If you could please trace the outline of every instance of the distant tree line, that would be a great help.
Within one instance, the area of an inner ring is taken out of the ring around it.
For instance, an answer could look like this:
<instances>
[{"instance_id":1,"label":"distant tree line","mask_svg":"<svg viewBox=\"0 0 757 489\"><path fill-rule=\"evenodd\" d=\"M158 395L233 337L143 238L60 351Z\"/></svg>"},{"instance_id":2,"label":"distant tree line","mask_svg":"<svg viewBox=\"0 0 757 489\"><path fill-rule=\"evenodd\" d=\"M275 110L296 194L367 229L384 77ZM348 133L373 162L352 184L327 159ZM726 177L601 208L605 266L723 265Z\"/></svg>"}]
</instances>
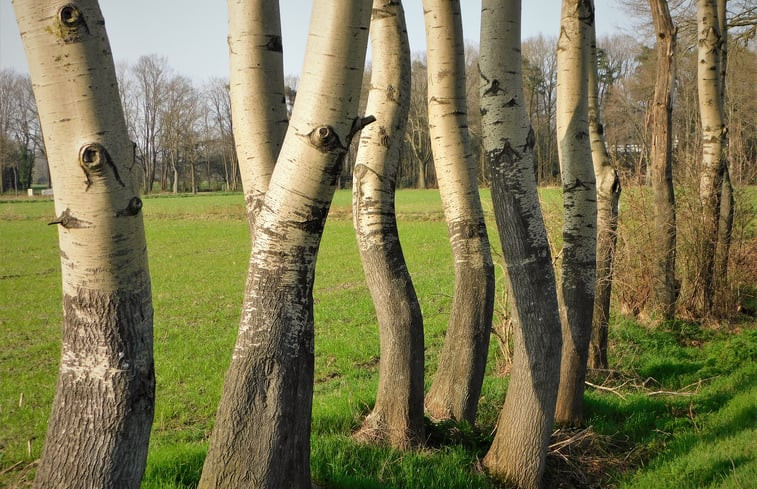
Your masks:
<instances>
[{"instance_id":1,"label":"distant tree line","mask_svg":"<svg viewBox=\"0 0 757 489\"><path fill-rule=\"evenodd\" d=\"M150 54L131 64L120 63L117 68L121 96L129 132L135 144L135 159L143 170L142 185L144 192L239 191L241 185L231 121L228 79L215 78L200 86L171 68L166 58ZM650 118L656 71L653 41L646 45L626 33L598 39L598 74L599 98L610 156L625 183L647 185L650 177ZM5 68L0 74L0 192L21 192L35 183L49 183L39 120L28 76ZM559 175L555 122L557 73L555 46L558 38L538 36L522 42L525 98L535 137L535 174L540 185L558 185ZM757 101L753 95L753 74L757 69L757 54L753 37L747 35L731 39L726 107L729 124L729 156L732 182L737 185L757 183ZM701 143L697 102L695 39L680 36L675 94L674 127L674 168L677 182L689 180L699 173ZM436 186L429 135L426 97L427 73L425 53L415 53L411 65L411 99L406 133L400 149L399 188L431 188ZM481 139L481 119L478 104L478 46L468 44L465 49L470 140L480 184L488 187L490 179L484 164ZM291 109L297 90L298 77L286 77L287 106ZM339 183L343 188L352 185L352 165L345 165ZM367 95L368 83L363 83L363 104Z\"/></svg>"}]
</instances>

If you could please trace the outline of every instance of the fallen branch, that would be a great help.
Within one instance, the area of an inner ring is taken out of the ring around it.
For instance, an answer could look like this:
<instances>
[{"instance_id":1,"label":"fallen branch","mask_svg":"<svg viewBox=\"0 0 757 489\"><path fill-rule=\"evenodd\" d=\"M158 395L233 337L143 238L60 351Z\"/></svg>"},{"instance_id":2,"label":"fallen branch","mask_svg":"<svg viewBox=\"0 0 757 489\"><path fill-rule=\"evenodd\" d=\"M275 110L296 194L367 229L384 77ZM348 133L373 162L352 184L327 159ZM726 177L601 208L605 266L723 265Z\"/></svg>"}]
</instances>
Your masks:
<instances>
[{"instance_id":1,"label":"fallen branch","mask_svg":"<svg viewBox=\"0 0 757 489\"><path fill-rule=\"evenodd\" d=\"M585 384L593 388L604 391L610 392L616 395L622 399L626 401L626 397L621 393L616 390L628 384L625 382L619 386L614 388L604 386L595 384L585 380Z\"/></svg>"}]
</instances>

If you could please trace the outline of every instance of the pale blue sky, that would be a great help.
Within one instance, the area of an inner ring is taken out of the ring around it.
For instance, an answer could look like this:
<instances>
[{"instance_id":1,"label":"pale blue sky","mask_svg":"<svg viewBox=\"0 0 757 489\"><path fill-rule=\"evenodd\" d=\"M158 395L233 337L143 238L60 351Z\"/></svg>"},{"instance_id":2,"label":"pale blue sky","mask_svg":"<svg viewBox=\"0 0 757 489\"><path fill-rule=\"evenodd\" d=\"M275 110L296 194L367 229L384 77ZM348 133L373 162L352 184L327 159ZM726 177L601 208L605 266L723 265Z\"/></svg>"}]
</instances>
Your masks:
<instances>
[{"instance_id":1,"label":"pale blue sky","mask_svg":"<svg viewBox=\"0 0 757 489\"><path fill-rule=\"evenodd\" d=\"M188 76L200 84L212 77L228 77L228 69L226 1L220 0L100 0L115 61L135 62L140 56L154 53L166 57L170 66L178 73ZM311 1L306 0L280 0L286 74L298 74L302 65L309 21ZM0 0L0 68L10 68L26 73L27 67L10 0ZM559 31L560 0L523 0L523 39L541 34L555 37ZM616 0L595 0L598 36L602 36L629 28L630 21ZM425 41L421 0L405 0L405 7L412 52L425 51ZM461 0L465 39L477 44L479 40L480 1Z\"/></svg>"}]
</instances>

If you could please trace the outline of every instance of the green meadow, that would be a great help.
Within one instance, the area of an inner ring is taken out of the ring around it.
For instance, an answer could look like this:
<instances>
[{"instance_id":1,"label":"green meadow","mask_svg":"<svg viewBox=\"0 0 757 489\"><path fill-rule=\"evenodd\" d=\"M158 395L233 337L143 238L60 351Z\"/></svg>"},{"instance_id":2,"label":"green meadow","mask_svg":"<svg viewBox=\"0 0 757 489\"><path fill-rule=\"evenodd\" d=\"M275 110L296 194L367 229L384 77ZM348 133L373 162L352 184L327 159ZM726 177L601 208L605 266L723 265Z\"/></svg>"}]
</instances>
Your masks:
<instances>
[{"instance_id":1,"label":"green meadow","mask_svg":"<svg viewBox=\"0 0 757 489\"><path fill-rule=\"evenodd\" d=\"M547 488L754 488L757 480L757 330L754 318L703 326L679 321L649 326L615 314L610 331L610 372L592 372L586 394L587 425L580 429L557 428L548 461ZM146 489L175 489L196 487L236 334L249 251L249 239L241 194L145 197L144 212L153 293L157 400L148 464L143 484ZM337 191L319 254L314 294L315 306L316 355L312 440L312 476L323 488L451 488L500 488L482 471L480 461L487 451L507 387L506 347L493 335L477 426L427 421L427 446L405 453L382 446L359 445L350 437L375 400L380 350L375 313L364 280L352 227L349 191ZM10 200L0 202L0 487L30 487L41 451L54 392L59 358L61 309L60 273L56 226L47 225L54 216L52 200ZM398 231L424 314L427 385L433 375L444 336L452 295L452 264L440 200L437 191L404 190L397 193ZM482 192L497 267L498 297L494 322L501 332L505 316L501 260L488 191ZM542 195L551 236L559 242L560 191L547 188Z\"/></svg>"}]
</instances>

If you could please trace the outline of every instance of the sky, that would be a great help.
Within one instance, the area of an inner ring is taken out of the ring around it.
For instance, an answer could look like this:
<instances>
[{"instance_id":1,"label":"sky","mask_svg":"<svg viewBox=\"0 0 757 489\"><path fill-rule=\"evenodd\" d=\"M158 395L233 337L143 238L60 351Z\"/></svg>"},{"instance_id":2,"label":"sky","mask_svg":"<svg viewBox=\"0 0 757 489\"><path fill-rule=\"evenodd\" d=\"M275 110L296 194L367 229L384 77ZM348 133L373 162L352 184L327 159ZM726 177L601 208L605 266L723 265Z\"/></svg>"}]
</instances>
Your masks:
<instances>
[{"instance_id":1,"label":"sky","mask_svg":"<svg viewBox=\"0 0 757 489\"><path fill-rule=\"evenodd\" d=\"M227 14L224 0L100 0L113 55L116 62L134 63L142 55L156 54L167 58L169 66L178 74L187 76L199 84L213 78L228 78ZM286 75L295 75L300 72L303 61L312 1L307 0L280 0L284 49L284 70ZM0 0L0 68L11 68L24 74L28 71L19 34L10 0ZM560 0L523 0L523 39L540 35L556 37L559 32ZM631 20L623 12L618 0L596 0L596 22L598 37L628 31ZM425 51L425 38L421 0L404 0L411 52ZM480 1L461 0L464 36L467 41L478 44L480 23Z\"/></svg>"}]
</instances>

